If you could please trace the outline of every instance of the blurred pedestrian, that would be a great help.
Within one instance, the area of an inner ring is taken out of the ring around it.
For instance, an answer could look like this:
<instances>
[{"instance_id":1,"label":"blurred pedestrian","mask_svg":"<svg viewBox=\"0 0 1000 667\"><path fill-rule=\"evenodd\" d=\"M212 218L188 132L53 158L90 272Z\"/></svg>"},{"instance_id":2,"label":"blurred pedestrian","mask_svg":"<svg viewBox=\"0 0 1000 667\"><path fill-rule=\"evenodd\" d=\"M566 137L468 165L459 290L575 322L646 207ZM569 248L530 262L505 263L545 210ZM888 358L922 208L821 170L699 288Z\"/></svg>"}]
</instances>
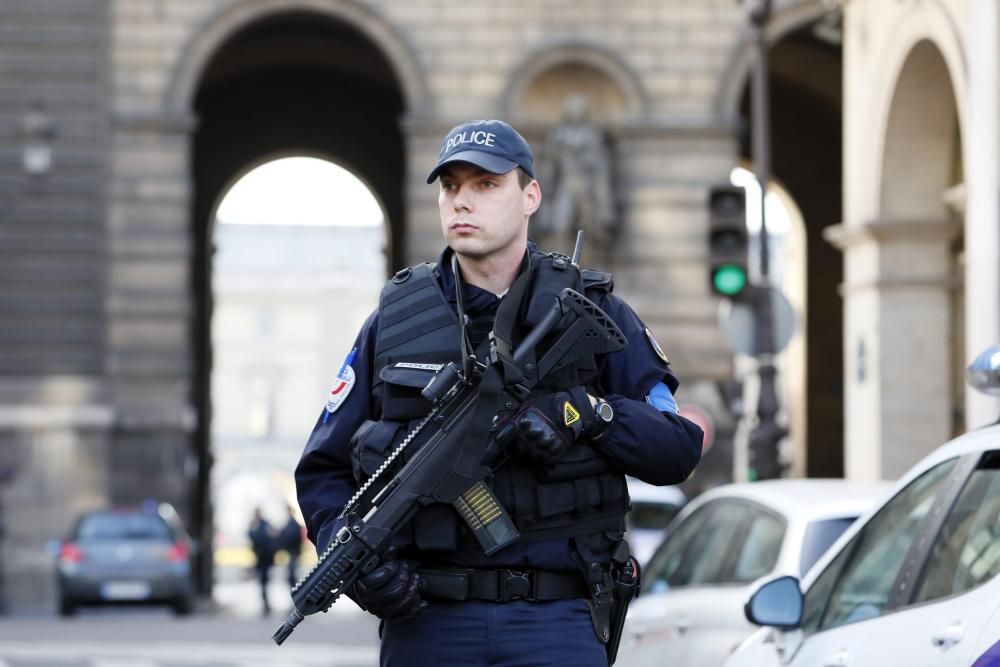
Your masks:
<instances>
[{"instance_id":1,"label":"blurred pedestrian","mask_svg":"<svg viewBox=\"0 0 1000 667\"><path fill-rule=\"evenodd\" d=\"M296 570L302 547L303 531L301 524L297 521L293 506L287 505L288 517L277 538L277 549L285 551L288 555L287 572L287 578L290 588L294 588L298 580Z\"/></svg>"},{"instance_id":2,"label":"blurred pedestrian","mask_svg":"<svg viewBox=\"0 0 1000 667\"><path fill-rule=\"evenodd\" d=\"M256 508L248 533L255 559L254 568L261 588L262 610L262 615L266 616L270 614L270 607L267 595L267 588L270 570L274 563L276 548L275 532L272 526L263 516L260 509Z\"/></svg>"}]
</instances>

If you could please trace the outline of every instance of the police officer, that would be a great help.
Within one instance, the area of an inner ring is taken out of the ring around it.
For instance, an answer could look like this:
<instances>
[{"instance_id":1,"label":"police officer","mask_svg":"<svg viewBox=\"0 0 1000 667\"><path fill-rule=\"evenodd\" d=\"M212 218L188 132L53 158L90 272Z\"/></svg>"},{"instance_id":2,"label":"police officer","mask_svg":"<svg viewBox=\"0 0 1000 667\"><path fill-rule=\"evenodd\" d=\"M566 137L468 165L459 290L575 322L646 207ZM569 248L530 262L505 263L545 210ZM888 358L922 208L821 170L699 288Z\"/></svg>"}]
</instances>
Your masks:
<instances>
[{"instance_id":1,"label":"police officer","mask_svg":"<svg viewBox=\"0 0 1000 667\"><path fill-rule=\"evenodd\" d=\"M611 293L611 275L588 270L568 275L566 258L539 252L527 238L528 224L542 197L529 145L508 123L490 119L461 124L448 133L427 183L439 182L439 212L446 247L437 262L403 269L384 287L378 308L366 321L333 386L296 470L298 498L311 540L323 551L341 524L336 519L343 506L431 406L420 400L421 368L460 359L463 347L483 357L508 289L517 315L515 338L531 328L567 276L616 323L629 342L624 349L542 379L524 403L496 420L515 425L510 454L488 481L520 532L521 538L487 557L451 505L431 505L419 511L377 568L357 581L351 595L359 605L381 618L381 665L608 665L606 646L613 631L614 602L609 592L628 557L622 536L628 504L625 474L659 485L678 483L688 478L700 457L701 429L678 415L673 395L679 384L663 351L634 311Z\"/></svg>"}]
</instances>

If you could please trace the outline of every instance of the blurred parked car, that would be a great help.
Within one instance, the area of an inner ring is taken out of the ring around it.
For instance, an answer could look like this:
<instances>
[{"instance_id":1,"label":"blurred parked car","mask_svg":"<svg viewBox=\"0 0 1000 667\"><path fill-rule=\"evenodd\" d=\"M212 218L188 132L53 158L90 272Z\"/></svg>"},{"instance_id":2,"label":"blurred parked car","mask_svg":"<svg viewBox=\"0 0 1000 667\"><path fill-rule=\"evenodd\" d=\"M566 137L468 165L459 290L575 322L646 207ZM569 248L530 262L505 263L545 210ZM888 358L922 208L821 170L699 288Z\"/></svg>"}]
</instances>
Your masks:
<instances>
[{"instance_id":1,"label":"blurred parked car","mask_svg":"<svg viewBox=\"0 0 1000 667\"><path fill-rule=\"evenodd\" d=\"M686 496L678 487L668 486L658 487L634 478L628 478L628 490L632 508L627 517L627 537L632 553L641 564L645 564L665 537L665 528L684 506L687 500Z\"/></svg>"},{"instance_id":2,"label":"blurred parked car","mask_svg":"<svg viewBox=\"0 0 1000 667\"><path fill-rule=\"evenodd\" d=\"M726 663L727 667L759 667L833 665L864 667L891 665L978 667L999 664L985 655L991 651L1000 660L1000 557L1000 426L993 426L959 437L932 453L903 476L888 499L847 531L799 585L799 578L782 578L760 586L747 606L747 616L768 627L752 635Z\"/></svg>"},{"instance_id":3,"label":"blurred parked car","mask_svg":"<svg viewBox=\"0 0 1000 667\"><path fill-rule=\"evenodd\" d=\"M60 544L57 573L60 615L72 615L78 606L117 603L157 603L170 605L178 616L192 611L193 593L190 559L192 543L172 507L166 504L143 509L123 509L87 512L78 519L66 540Z\"/></svg>"},{"instance_id":4,"label":"blurred parked car","mask_svg":"<svg viewBox=\"0 0 1000 667\"><path fill-rule=\"evenodd\" d=\"M842 480L777 480L745 484L732 484L710 490L688 504L668 529L668 536L642 572L643 592L628 612L618 664L639 667L668 664L717 667L755 628L744 617L743 606L755 582L764 576L785 573L802 575L853 521L890 489L888 483L855 483Z\"/></svg>"}]
</instances>

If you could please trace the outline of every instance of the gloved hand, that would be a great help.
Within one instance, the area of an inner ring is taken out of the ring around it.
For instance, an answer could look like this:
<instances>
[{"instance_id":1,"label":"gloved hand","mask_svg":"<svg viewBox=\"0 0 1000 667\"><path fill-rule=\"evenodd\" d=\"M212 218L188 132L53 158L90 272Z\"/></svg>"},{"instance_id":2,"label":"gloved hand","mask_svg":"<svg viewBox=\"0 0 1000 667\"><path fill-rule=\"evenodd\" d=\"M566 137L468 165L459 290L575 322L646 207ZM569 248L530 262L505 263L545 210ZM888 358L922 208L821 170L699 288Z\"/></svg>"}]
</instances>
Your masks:
<instances>
[{"instance_id":1,"label":"gloved hand","mask_svg":"<svg viewBox=\"0 0 1000 667\"><path fill-rule=\"evenodd\" d=\"M580 437L588 432L597 421L589 397L582 386L565 391L559 391L530 397L511 417L517 439L517 448L522 455L544 462L554 462Z\"/></svg>"},{"instance_id":2,"label":"gloved hand","mask_svg":"<svg viewBox=\"0 0 1000 667\"><path fill-rule=\"evenodd\" d=\"M391 548L386 552L385 560L369 573L359 578L353 585L352 596L357 603L371 613L383 619L413 618L425 610L429 604L419 596L420 578L408 562L396 559L397 549Z\"/></svg>"}]
</instances>

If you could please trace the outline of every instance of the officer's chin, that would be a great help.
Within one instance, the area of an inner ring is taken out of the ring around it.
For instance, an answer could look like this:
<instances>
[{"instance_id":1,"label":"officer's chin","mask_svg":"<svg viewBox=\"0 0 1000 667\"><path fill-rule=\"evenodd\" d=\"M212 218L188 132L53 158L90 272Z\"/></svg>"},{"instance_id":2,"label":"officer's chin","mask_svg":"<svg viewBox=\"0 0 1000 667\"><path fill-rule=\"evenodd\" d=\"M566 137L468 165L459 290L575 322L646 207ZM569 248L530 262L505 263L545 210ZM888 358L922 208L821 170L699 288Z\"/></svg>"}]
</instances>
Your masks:
<instances>
[{"instance_id":1,"label":"officer's chin","mask_svg":"<svg viewBox=\"0 0 1000 667\"><path fill-rule=\"evenodd\" d=\"M490 250L479 240L461 236L456 238L449 235L448 243L451 248L457 255L471 259L477 260L489 256Z\"/></svg>"}]
</instances>

